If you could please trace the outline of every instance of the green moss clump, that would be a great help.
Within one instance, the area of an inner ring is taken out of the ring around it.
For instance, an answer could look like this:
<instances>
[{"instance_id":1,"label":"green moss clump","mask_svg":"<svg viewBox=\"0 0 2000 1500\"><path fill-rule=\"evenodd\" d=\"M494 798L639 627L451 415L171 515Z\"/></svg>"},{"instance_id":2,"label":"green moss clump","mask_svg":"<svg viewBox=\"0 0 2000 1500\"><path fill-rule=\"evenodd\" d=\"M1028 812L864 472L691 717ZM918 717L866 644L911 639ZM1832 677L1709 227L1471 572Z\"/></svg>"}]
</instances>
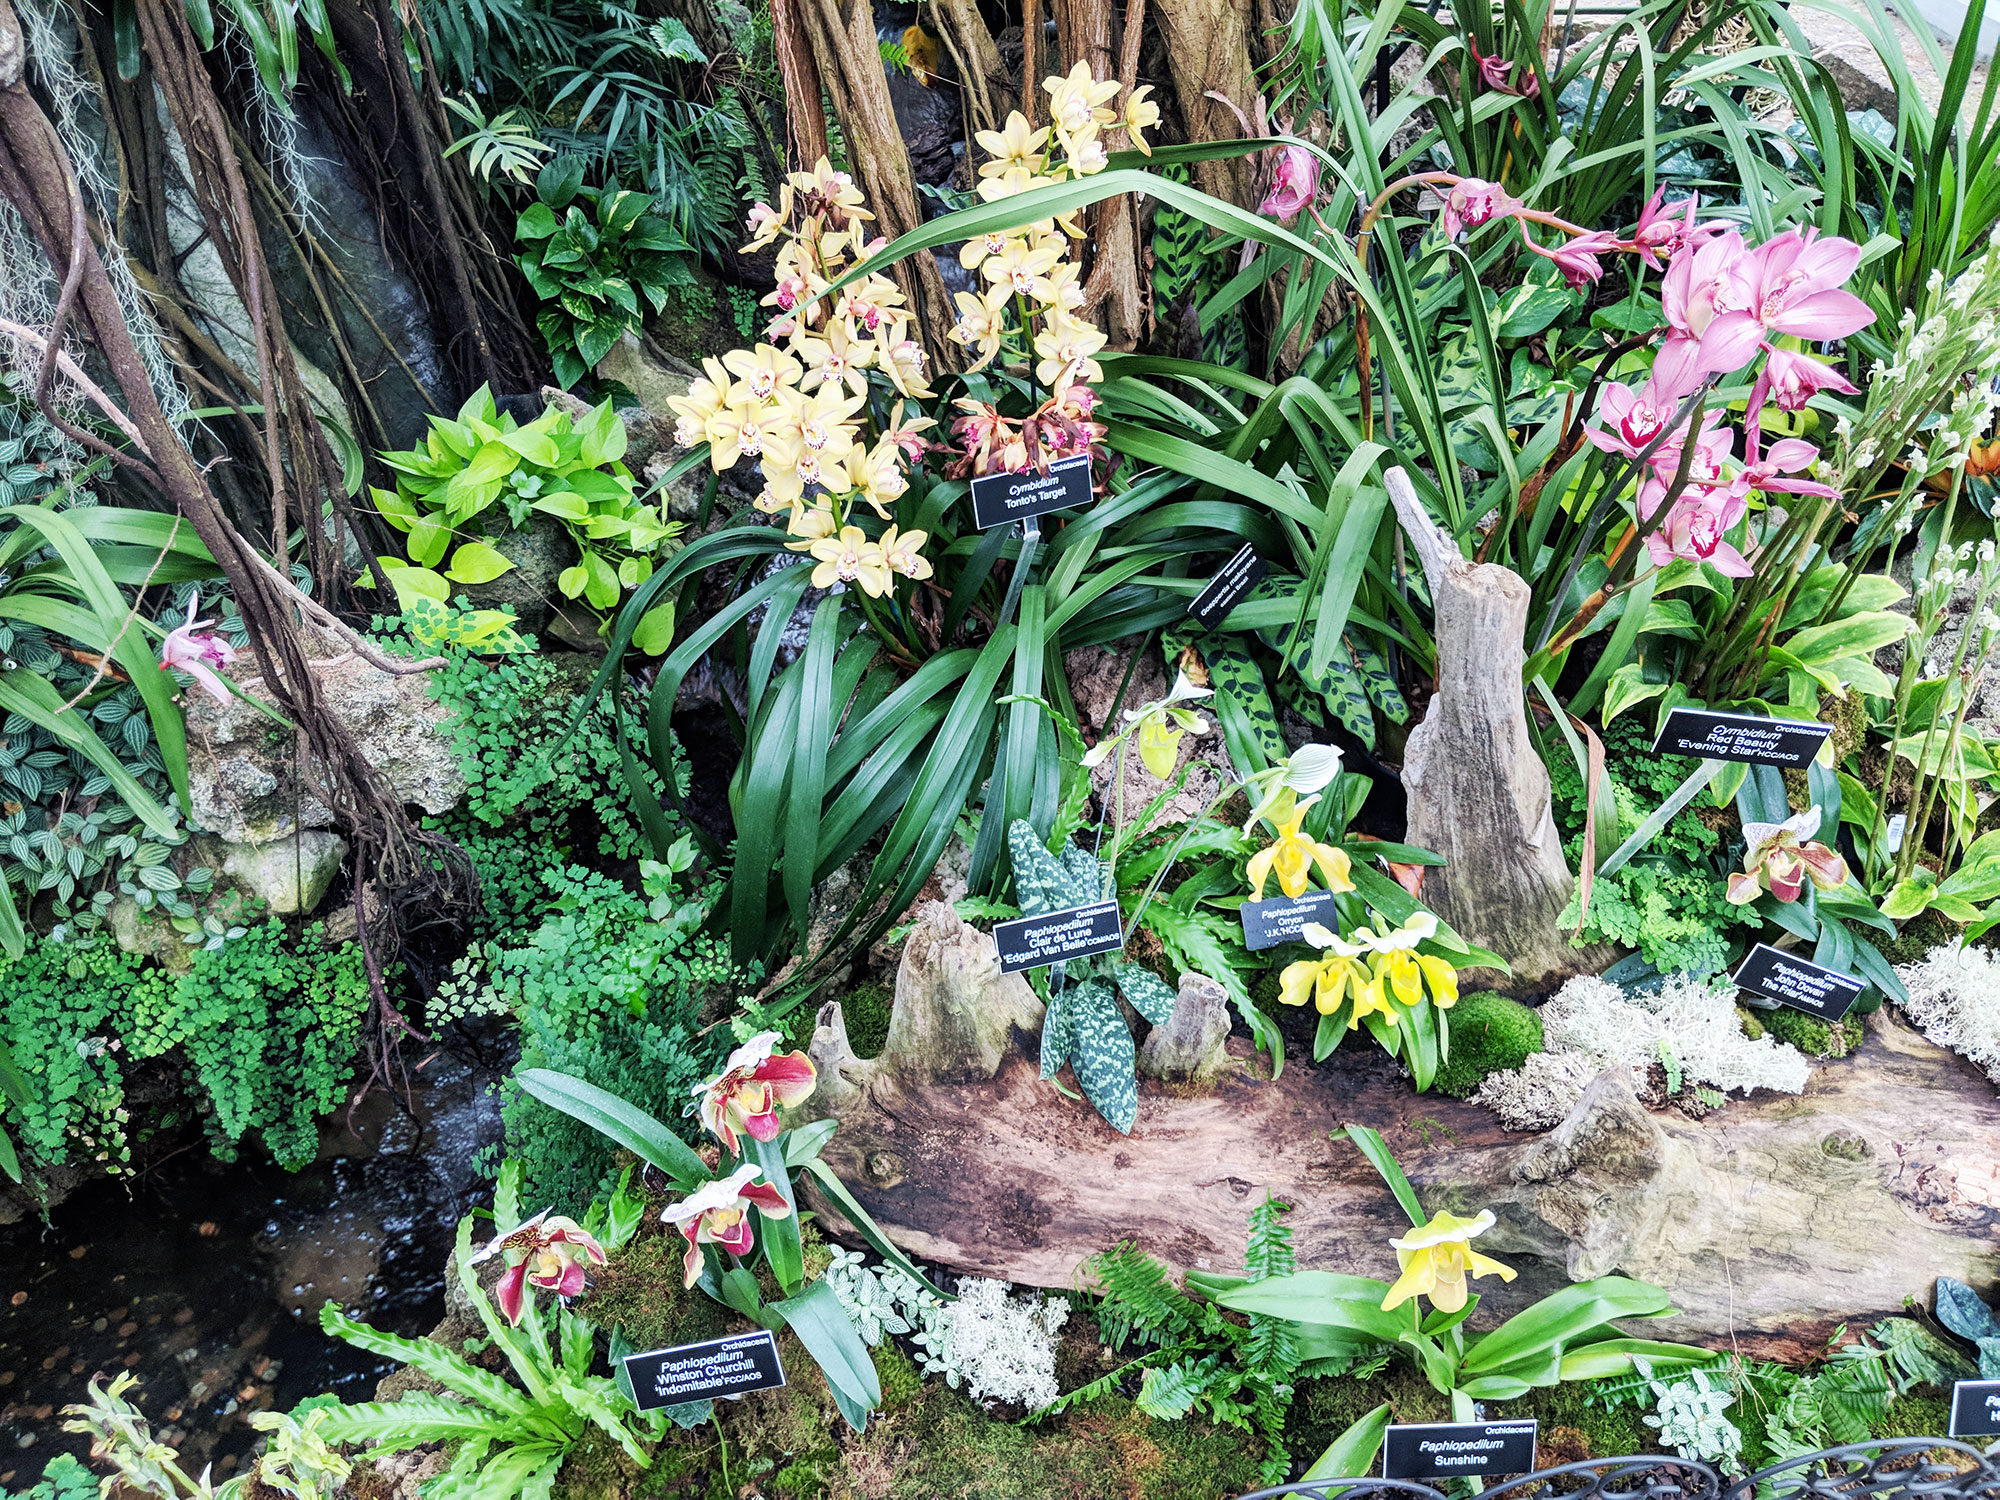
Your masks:
<instances>
[{"instance_id":1,"label":"green moss clump","mask_svg":"<svg viewBox=\"0 0 2000 1500\"><path fill-rule=\"evenodd\" d=\"M1336 1437L1380 1403L1389 1402L1394 1419L1399 1422L1450 1421L1450 1402L1413 1369L1394 1363L1387 1370L1367 1380L1344 1376L1299 1381L1286 1419L1285 1442L1295 1461L1302 1467L1314 1461Z\"/></svg>"},{"instance_id":2,"label":"green moss clump","mask_svg":"<svg viewBox=\"0 0 2000 1500\"><path fill-rule=\"evenodd\" d=\"M682 1259L686 1242L676 1233L642 1233L594 1272L592 1290L583 1311L600 1328L622 1327L625 1337L638 1349L653 1349L718 1337L729 1330L730 1313L700 1291L683 1291Z\"/></svg>"},{"instance_id":3,"label":"green moss clump","mask_svg":"<svg viewBox=\"0 0 2000 1500\"><path fill-rule=\"evenodd\" d=\"M1781 1042L1791 1045L1801 1052L1814 1057L1843 1057L1859 1043L1859 1029L1844 1022L1827 1023L1798 1010L1781 1008L1763 1014L1763 1030Z\"/></svg>"},{"instance_id":4,"label":"green moss clump","mask_svg":"<svg viewBox=\"0 0 2000 1500\"><path fill-rule=\"evenodd\" d=\"M1592 1457L1610 1457L1659 1451L1658 1433L1642 1421L1646 1409L1628 1406L1611 1412L1589 1403L1590 1383L1574 1383L1533 1391L1517 1403L1510 1403L1508 1415L1539 1417L1546 1428L1565 1427L1580 1435Z\"/></svg>"},{"instance_id":5,"label":"green moss clump","mask_svg":"<svg viewBox=\"0 0 2000 1500\"><path fill-rule=\"evenodd\" d=\"M1893 938L1858 924L1851 929L1855 936L1877 948L1893 964L1911 963L1924 959L1933 948L1950 941L1960 933L1959 927L1934 910L1927 910L1906 922Z\"/></svg>"},{"instance_id":6,"label":"green moss clump","mask_svg":"<svg viewBox=\"0 0 2000 1500\"><path fill-rule=\"evenodd\" d=\"M1950 1400L1944 1396L1909 1393L1898 1396L1892 1400L1884 1421L1873 1435L1883 1438L1920 1437L1935 1436L1947 1432L1950 1415Z\"/></svg>"},{"instance_id":7,"label":"green moss clump","mask_svg":"<svg viewBox=\"0 0 2000 1500\"><path fill-rule=\"evenodd\" d=\"M1543 1024L1537 1011L1510 998L1490 992L1477 992L1463 996L1448 1012L1450 1035L1449 1058L1436 1072L1437 1090L1463 1099L1471 1096L1489 1073L1519 1068L1527 1056L1544 1050Z\"/></svg>"},{"instance_id":8,"label":"green moss clump","mask_svg":"<svg viewBox=\"0 0 2000 1500\"><path fill-rule=\"evenodd\" d=\"M877 1058L886 1040L893 1001L893 989L887 984L872 980L838 996L850 1045L856 1057L864 1060ZM788 1047L799 1050L808 1048L816 1026L817 1006L802 1005L787 1015L779 1025Z\"/></svg>"}]
</instances>

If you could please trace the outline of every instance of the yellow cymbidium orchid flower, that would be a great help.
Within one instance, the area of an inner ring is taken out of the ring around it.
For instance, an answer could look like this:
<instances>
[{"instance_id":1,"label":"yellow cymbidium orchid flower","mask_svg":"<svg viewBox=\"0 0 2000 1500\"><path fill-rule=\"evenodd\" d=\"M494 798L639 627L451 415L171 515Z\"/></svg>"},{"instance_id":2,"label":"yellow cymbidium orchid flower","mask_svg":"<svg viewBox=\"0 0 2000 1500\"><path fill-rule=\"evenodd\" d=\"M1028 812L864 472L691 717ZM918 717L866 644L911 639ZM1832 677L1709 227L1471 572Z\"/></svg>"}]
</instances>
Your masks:
<instances>
[{"instance_id":1,"label":"yellow cymbidium orchid flower","mask_svg":"<svg viewBox=\"0 0 2000 1500\"><path fill-rule=\"evenodd\" d=\"M1252 900L1262 900L1265 883L1275 873L1281 888L1288 897L1299 898L1309 887L1311 870L1317 866L1328 890L1339 892L1352 891L1351 863L1345 852L1304 835L1300 830L1306 812L1319 800L1316 795L1296 804L1279 825L1275 841L1251 858L1246 869L1252 886Z\"/></svg>"},{"instance_id":2,"label":"yellow cymbidium orchid flower","mask_svg":"<svg viewBox=\"0 0 2000 1500\"><path fill-rule=\"evenodd\" d=\"M1496 1217L1489 1208L1474 1218L1462 1218L1442 1211L1404 1237L1391 1240L1403 1272L1382 1301L1382 1310L1391 1310L1416 1296L1427 1297L1436 1310L1451 1314L1464 1308L1468 1300L1467 1277L1498 1275L1511 1282L1517 1274L1511 1267L1470 1250L1470 1240L1493 1226Z\"/></svg>"}]
</instances>

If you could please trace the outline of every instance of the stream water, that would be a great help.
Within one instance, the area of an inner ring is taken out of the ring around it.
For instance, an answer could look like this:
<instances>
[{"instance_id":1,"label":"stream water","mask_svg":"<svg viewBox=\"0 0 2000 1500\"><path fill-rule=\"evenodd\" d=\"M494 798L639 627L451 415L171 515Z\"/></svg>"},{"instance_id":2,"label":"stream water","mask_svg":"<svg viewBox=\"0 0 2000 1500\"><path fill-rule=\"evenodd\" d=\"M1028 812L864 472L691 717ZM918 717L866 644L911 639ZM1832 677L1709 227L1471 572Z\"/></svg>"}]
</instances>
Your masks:
<instances>
[{"instance_id":1,"label":"stream water","mask_svg":"<svg viewBox=\"0 0 2000 1500\"><path fill-rule=\"evenodd\" d=\"M191 1473L212 1462L218 1481L239 1466L259 1436L244 1420L254 1410L285 1409L319 1391L362 1402L391 1366L321 1333L317 1311L331 1297L371 1324L414 1337L443 1318L443 1273L458 1221L486 1191L473 1162L501 1133L494 1073L467 1048L413 1059L414 1115L382 1096L366 1101L351 1132L337 1116L324 1127L320 1160L296 1175L250 1157L222 1164L197 1146L164 1160L136 1178L91 1182L56 1208L48 1225L30 1221L0 1231L0 1488L25 1489L59 1451L85 1456L89 1440L62 1430L61 1407L86 1398L89 1379L130 1370L142 1383L131 1395Z\"/></svg>"}]
</instances>

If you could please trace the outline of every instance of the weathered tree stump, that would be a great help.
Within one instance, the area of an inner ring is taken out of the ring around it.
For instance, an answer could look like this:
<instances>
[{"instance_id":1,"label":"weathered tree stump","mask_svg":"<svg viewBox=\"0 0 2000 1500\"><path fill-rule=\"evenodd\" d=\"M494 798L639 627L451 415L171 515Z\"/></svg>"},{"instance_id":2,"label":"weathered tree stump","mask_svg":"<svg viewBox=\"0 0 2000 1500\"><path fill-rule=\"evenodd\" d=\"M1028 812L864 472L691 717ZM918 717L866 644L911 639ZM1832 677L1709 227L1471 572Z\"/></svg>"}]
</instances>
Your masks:
<instances>
[{"instance_id":1,"label":"weathered tree stump","mask_svg":"<svg viewBox=\"0 0 2000 1500\"><path fill-rule=\"evenodd\" d=\"M1384 478L1401 524L1417 553L1432 597L1439 676L1426 716L1409 736L1402 773L1407 796L1407 841L1444 856L1446 864L1427 871L1423 899L1459 934L1504 956L1513 968L1508 987L1520 992L1541 991L1575 974L1600 972L1616 956L1600 947L1573 948L1559 921L1574 888L1551 812L1549 778L1529 734L1523 698L1524 635L1531 595L1528 584L1508 568L1466 561L1454 541L1432 522L1402 469L1390 469ZM1472 971L1471 981L1486 984L1485 971Z\"/></svg>"},{"instance_id":2,"label":"weathered tree stump","mask_svg":"<svg viewBox=\"0 0 2000 1500\"><path fill-rule=\"evenodd\" d=\"M1744 1351L1799 1356L1815 1351L1839 1322L1862 1328L1947 1274L1989 1289L2000 1252L2000 1102L1979 1072L1886 1013L1870 1017L1859 1053L1818 1067L1803 1096L1757 1094L1700 1121L1644 1109L1619 1078L1601 1078L1568 1121L1545 1136L1508 1134L1479 1106L1414 1092L1380 1053L1342 1050L1327 1069L1291 1065L1276 1082L1257 1076L1243 1040L1233 1038L1211 1093L1141 1080L1139 1120L1126 1137L1036 1075L1038 1005L1017 976L999 977L992 942L940 904L925 909L906 951L895 1003L925 1006L931 1019L895 1020L882 1058L855 1060L836 1003L824 1007L812 1051L824 1079L816 1107L842 1121L824 1156L897 1244L949 1269L1048 1287L1072 1286L1084 1258L1127 1237L1181 1270L1240 1270L1247 1215L1268 1194L1286 1203L1300 1265L1393 1278L1397 1266L1387 1240L1407 1226L1373 1169L1335 1131L1352 1122L1381 1130L1430 1209L1494 1207L1500 1221L1481 1246L1515 1261L1520 1280L1484 1291L1479 1327L1569 1280L1616 1270L1664 1285L1682 1313L1658 1326L1661 1336L1734 1341Z\"/></svg>"}]
</instances>

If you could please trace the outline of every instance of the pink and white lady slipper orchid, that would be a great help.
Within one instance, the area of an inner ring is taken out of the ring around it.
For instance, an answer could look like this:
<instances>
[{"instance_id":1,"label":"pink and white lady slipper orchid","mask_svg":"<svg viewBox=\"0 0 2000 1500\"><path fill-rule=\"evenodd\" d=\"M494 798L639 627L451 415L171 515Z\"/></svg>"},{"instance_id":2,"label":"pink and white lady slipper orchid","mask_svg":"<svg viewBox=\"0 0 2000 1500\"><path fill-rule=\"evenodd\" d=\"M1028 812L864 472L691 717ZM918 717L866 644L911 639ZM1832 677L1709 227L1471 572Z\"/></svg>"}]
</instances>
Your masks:
<instances>
[{"instance_id":1,"label":"pink and white lady slipper orchid","mask_svg":"<svg viewBox=\"0 0 2000 1500\"><path fill-rule=\"evenodd\" d=\"M782 1128L776 1110L804 1102L815 1091L816 1070L804 1051L773 1055L781 1034L774 1031L760 1034L736 1048L721 1073L695 1088L702 1124L731 1154L742 1155L739 1128L760 1142L774 1139Z\"/></svg>"},{"instance_id":2,"label":"pink and white lady slipper orchid","mask_svg":"<svg viewBox=\"0 0 2000 1500\"><path fill-rule=\"evenodd\" d=\"M587 1281L586 1263L603 1265L607 1256L598 1241L573 1220L544 1210L505 1235L498 1237L472 1257L475 1265L497 1255L504 1256L507 1268L495 1288L496 1301L510 1325L518 1326L526 1310L525 1287L531 1285L569 1299L582 1293Z\"/></svg>"},{"instance_id":3,"label":"pink and white lady slipper orchid","mask_svg":"<svg viewBox=\"0 0 2000 1500\"><path fill-rule=\"evenodd\" d=\"M216 622L212 619L195 619L200 600L197 595L190 599L186 621L167 634L161 645L160 664L162 671L171 668L188 672L205 691L219 703L227 705L230 698L228 687L214 669L229 667L237 653L225 639L207 629Z\"/></svg>"},{"instance_id":4,"label":"pink and white lady slipper orchid","mask_svg":"<svg viewBox=\"0 0 2000 1500\"><path fill-rule=\"evenodd\" d=\"M692 1288L702 1273L704 1244L716 1244L739 1258L749 1256L755 1244L749 1209L753 1207L766 1218L787 1218L792 1212L791 1206L775 1186L755 1180L762 1176L762 1167L746 1163L727 1178L709 1182L681 1202L662 1211L662 1222L674 1226L688 1242L683 1261L684 1287Z\"/></svg>"},{"instance_id":5,"label":"pink and white lady slipper orchid","mask_svg":"<svg viewBox=\"0 0 2000 1500\"><path fill-rule=\"evenodd\" d=\"M1849 872L1840 853L1814 840L1823 816L1817 804L1778 824L1747 822L1743 828L1746 844L1743 871L1730 874L1726 895L1730 904L1745 905L1755 900L1766 887L1781 904L1797 900L1808 877L1818 889L1834 889L1846 883Z\"/></svg>"}]
</instances>

